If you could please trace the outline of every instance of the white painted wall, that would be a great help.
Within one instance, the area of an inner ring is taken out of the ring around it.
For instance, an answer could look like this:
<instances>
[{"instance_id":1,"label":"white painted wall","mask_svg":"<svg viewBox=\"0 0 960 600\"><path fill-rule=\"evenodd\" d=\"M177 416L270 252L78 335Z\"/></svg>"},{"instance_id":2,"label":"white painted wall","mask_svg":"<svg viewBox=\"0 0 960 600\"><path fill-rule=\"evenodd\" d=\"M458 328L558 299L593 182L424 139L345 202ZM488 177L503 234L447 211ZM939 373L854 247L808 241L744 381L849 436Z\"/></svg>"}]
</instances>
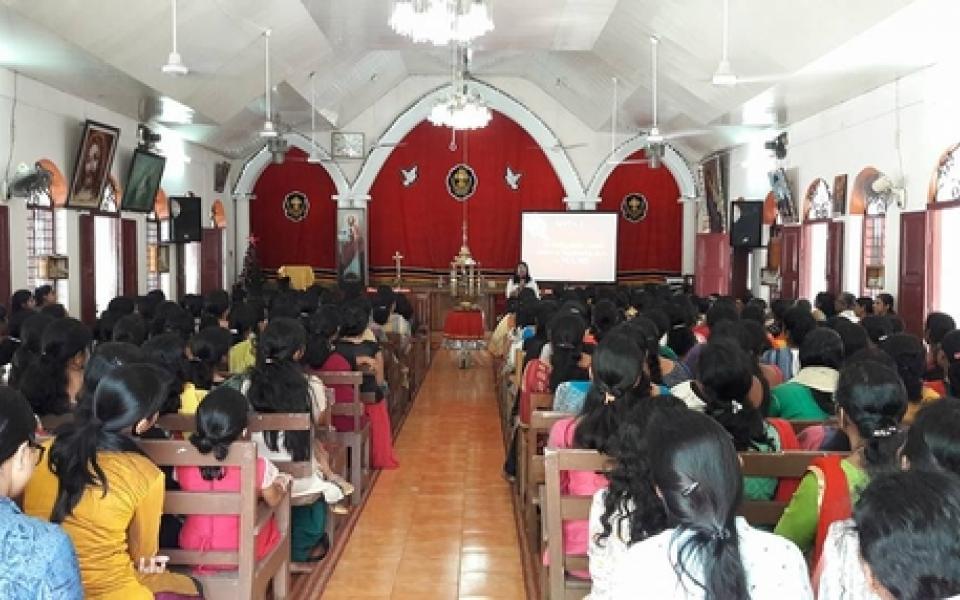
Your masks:
<instances>
[{"instance_id":1,"label":"white painted wall","mask_svg":"<svg viewBox=\"0 0 960 600\"><path fill-rule=\"evenodd\" d=\"M928 189L940 156L948 147L960 141L960 115L956 100L960 87L956 76L958 64L946 61L926 68L819 113L788 128L789 142L788 157L781 163L786 169L797 168L799 176L795 186L801 197L814 179L822 177L832 186L834 175L848 173L848 186L852 186L854 178L865 166L872 166L887 174L895 183L901 182L906 191L905 211L923 210L927 200ZM763 198L769 190L766 174L774 163L763 160L762 148L741 146L731 150L731 197ZM861 219L847 217L845 230L844 283L851 292L859 293ZM895 206L888 210L886 244L886 291L896 295L898 284L899 246L899 209ZM765 263L765 250L755 251L755 262ZM755 285L754 293L766 292Z\"/></svg>"},{"instance_id":2,"label":"white painted wall","mask_svg":"<svg viewBox=\"0 0 960 600\"><path fill-rule=\"evenodd\" d=\"M111 171L123 186L136 141L137 121L107 110L95 104L70 95L6 69L0 68L0 181L5 179L3 170L10 160L9 176L13 174L20 162L32 166L38 159L47 158L53 161L70 180L84 120L88 118L121 128L120 142ZM205 148L182 142L173 132L163 131L165 153L176 147L191 160L189 164L170 156L161 186L171 195L193 191L203 198L203 214L208 215L212 202L219 197L224 198L229 220L235 220L228 194L216 195L213 190L213 165L224 158ZM13 290L25 286L27 279L26 250L26 211L23 200L10 201L11 235L11 273ZM67 211L67 229L69 253L71 258L69 286L69 312L79 314L80 285L79 268L78 211ZM146 291L146 216L125 212L124 217L137 219L139 280L141 294ZM225 257L228 278L232 278L233 256L228 253ZM229 253L232 249L231 240L227 245Z\"/></svg>"}]
</instances>

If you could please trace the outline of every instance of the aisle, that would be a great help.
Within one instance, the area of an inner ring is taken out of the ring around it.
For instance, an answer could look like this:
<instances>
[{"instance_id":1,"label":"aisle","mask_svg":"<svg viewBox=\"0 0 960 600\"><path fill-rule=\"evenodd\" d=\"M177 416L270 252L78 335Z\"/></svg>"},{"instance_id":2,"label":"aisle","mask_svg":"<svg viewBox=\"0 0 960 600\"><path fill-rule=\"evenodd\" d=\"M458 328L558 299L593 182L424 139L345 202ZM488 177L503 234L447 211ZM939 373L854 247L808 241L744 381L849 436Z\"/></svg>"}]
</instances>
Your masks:
<instances>
[{"instance_id":1,"label":"aisle","mask_svg":"<svg viewBox=\"0 0 960 600\"><path fill-rule=\"evenodd\" d=\"M509 487L500 474L504 455L489 360L469 370L457 370L453 353L438 352L412 411L404 425L396 445L401 469L382 473L322 598L328 600L364 598L442 600L464 598L494 598L508 600L525 598L520 556Z\"/></svg>"}]
</instances>

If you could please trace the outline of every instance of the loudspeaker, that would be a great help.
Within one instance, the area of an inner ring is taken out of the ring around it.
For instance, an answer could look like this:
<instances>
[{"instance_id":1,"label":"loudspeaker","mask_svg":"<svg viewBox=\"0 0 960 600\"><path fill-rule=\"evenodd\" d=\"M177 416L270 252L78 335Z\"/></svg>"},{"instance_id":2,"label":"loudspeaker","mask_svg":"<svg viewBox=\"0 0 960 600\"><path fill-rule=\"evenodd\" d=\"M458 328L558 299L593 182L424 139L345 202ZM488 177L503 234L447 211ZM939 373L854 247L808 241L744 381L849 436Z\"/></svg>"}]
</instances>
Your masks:
<instances>
[{"instance_id":1,"label":"loudspeaker","mask_svg":"<svg viewBox=\"0 0 960 600\"><path fill-rule=\"evenodd\" d=\"M227 161L223 161L214 164L214 191L217 193L223 193L226 186L231 164Z\"/></svg>"},{"instance_id":2,"label":"loudspeaker","mask_svg":"<svg viewBox=\"0 0 960 600\"><path fill-rule=\"evenodd\" d=\"M184 243L201 241L201 198L196 196L185 196L183 197L170 197L170 229L171 243Z\"/></svg>"},{"instance_id":3,"label":"loudspeaker","mask_svg":"<svg viewBox=\"0 0 960 600\"><path fill-rule=\"evenodd\" d=\"M731 203L730 244L734 247L744 247L753 248L762 246L761 233L763 210L763 202L753 201L736 201Z\"/></svg>"}]
</instances>

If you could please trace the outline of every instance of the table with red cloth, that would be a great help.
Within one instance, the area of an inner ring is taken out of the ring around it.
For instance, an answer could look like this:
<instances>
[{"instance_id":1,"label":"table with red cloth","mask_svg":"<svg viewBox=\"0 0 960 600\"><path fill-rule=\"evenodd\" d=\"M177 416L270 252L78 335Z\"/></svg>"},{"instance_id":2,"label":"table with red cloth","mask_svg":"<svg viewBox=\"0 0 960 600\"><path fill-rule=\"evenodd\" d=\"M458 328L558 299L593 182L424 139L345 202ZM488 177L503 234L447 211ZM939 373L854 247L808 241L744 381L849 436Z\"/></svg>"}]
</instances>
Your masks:
<instances>
[{"instance_id":1,"label":"table with red cloth","mask_svg":"<svg viewBox=\"0 0 960 600\"><path fill-rule=\"evenodd\" d=\"M447 313L444 322L444 346L459 351L460 368L465 368L470 364L470 352L485 347L485 334L486 330L483 311L475 309L454 309Z\"/></svg>"}]
</instances>

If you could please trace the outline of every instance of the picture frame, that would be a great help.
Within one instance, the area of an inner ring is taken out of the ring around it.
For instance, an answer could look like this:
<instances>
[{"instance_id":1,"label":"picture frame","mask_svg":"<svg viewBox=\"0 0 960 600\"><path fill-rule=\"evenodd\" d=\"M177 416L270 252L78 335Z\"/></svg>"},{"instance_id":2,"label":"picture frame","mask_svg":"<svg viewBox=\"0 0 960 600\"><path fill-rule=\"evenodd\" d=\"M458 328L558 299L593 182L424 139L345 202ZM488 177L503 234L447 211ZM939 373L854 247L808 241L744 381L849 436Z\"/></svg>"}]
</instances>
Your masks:
<instances>
[{"instance_id":1,"label":"picture frame","mask_svg":"<svg viewBox=\"0 0 960 600\"><path fill-rule=\"evenodd\" d=\"M331 153L333 158L362 159L364 155L365 145L365 138L363 132L343 132L335 131L331 133Z\"/></svg>"},{"instance_id":2,"label":"picture frame","mask_svg":"<svg viewBox=\"0 0 960 600\"><path fill-rule=\"evenodd\" d=\"M170 272L170 246L166 244L154 244L149 247L148 262L149 271L153 273L165 274Z\"/></svg>"},{"instance_id":3,"label":"picture frame","mask_svg":"<svg viewBox=\"0 0 960 600\"><path fill-rule=\"evenodd\" d=\"M367 286L367 238L366 231L367 227L365 209L359 208L337 209L337 277L339 283L360 283Z\"/></svg>"},{"instance_id":4,"label":"picture frame","mask_svg":"<svg viewBox=\"0 0 960 600\"><path fill-rule=\"evenodd\" d=\"M166 158L160 155L138 148L134 152L128 171L126 183L120 205L120 210L125 211L143 213L151 213L154 209L157 190L159 189L165 166Z\"/></svg>"},{"instance_id":5,"label":"picture frame","mask_svg":"<svg viewBox=\"0 0 960 600\"><path fill-rule=\"evenodd\" d=\"M69 260L68 256L62 255L48 255L38 257L37 266L37 274L40 279L45 279L54 281L67 279L69 276Z\"/></svg>"},{"instance_id":6,"label":"picture frame","mask_svg":"<svg viewBox=\"0 0 960 600\"><path fill-rule=\"evenodd\" d=\"M91 120L85 120L75 162L74 169L65 206L72 209L95 210L100 207L103 192L109 176L119 140L120 129Z\"/></svg>"},{"instance_id":7,"label":"picture frame","mask_svg":"<svg viewBox=\"0 0 960 600\"><path fill-rule=\"evenodd\" d=\"M848 178L847 174L835 175L833 190L833 216L842 216L846 214L847 208L846 203Z\"/></svg>"},{"instance_id":8,"label":"picture frame","mask_svg":"<svg viewBox=\"0 0 960 600\"><path fill-rule=\"evenodd\" d=\"M865 288L872 290L882 290L885 286L885 268L881 265L867 265L865 269L864 277L865 281Z\"/></svg>"},{"instance_id":9,"label":"picture frame","mask_svg":"<svg viewBox=\"0 0 960 600\"><path fill-rule=\"evenodd\" d=\"M760 284L771 287L778 287L780 283L780 275L779 270L768 268L761 268L760 273Z\"/></svg>"}]
</instances>

